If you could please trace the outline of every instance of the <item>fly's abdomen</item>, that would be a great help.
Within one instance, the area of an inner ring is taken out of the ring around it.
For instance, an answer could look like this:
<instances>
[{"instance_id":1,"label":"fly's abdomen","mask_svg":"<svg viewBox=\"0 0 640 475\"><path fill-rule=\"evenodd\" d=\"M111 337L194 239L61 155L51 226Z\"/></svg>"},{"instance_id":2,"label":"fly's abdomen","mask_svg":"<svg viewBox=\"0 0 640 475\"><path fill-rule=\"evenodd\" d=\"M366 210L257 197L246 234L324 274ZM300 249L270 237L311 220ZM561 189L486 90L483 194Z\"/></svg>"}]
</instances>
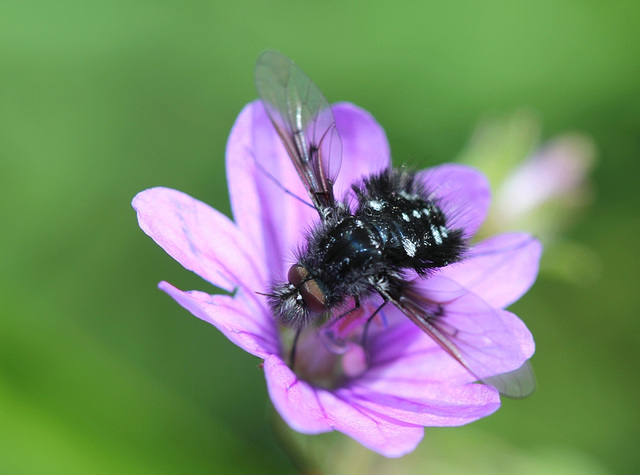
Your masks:
<instances>
[{"instance_id":1,"label":"fly's abdomen","mask_svg":"<svg viewBox=\"0 0 640 475\"><path fill-rule=\"evenodd\" d=\"M393 246L392 252L396 259L402 261L402 266L411 268L421 273L427 272L431 269L445 266L460 259L465 248L461 230L449 229L444 215L440 209L432 203L421 201L399 200L394 203L395 210L387 220Z\"/></svg>"},{"instance_id":2,"label":"fly's abdomen","mask_svg":"<svg viewBox=\"0 0 640 475\"><path fill-rule=\"evenodd\" d=\"M371 222L379 229L384 244L382 251L385 259L390 265L402 268L410 268L422 274L460 260L466 248L462 230L450 228L448 218L436 202L427 198L426 194L415 182L415 175L405 170L387 170L366 180L362 188L354 188L360 205L355 215L367 222Z\"/></svg>"}]
</instances>

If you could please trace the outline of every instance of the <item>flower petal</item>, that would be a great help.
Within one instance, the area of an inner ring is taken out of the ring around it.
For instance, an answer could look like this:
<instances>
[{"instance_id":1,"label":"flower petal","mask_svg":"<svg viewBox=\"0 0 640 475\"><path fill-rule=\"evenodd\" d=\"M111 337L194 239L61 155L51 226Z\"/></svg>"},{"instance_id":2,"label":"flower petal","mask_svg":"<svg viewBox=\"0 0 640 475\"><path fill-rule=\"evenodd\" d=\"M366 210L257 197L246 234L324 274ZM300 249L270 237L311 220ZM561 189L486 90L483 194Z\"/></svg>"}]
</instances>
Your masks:
<instances>
[{"instance_id":1,"label":"flower petal","mask_svg":"<svg viewBox=\"0 0 640 475\"><path fill-rule=\"evenodd\" d=\"M340 172L335 185L335 194L338 199L342 198L350 189L351 185L359 181L364 177L383 170L391 165L389 144L384 130L370 113L350 103L338 103L331 106L336 122L336 126L342 142L342 162Z\"/></svg>"},{"instance_id":2,"label":"flower petal","mask_svg":"<svg viewBox=\"0 0 640 475\"><path fill-rule=\"evenodd\" d=\"M260 262L251 252L252 248L233 222L216 210L201 202L181 192L166 188L159 187L143 191L134 197L132 204L137 212L140 228L182 265L218 287L230 291L239 286L254 290L263 288L263 280L266 273Z\"/></svg>"},{"instance_id":3,"label":"flower petal","mask_svg":"<svg viewBox=\"0 0 640 475\"><path fill-rule=\"evenodd\" d=\"M367 343L370 359L370 366L364 377L371 380L376 379L383 381L395 378L419 381L427 385L432 383L463 384L474 381L472 376L434 341L405 316L401 315L401 321L387 328L383 328L374 334L370 333Z\"/></svg>"},{"instance_id":4,"label":"flower petal","mask_svg":"<svg viewBox=\"0 0 640 475\"><path fill-rule=\"evenodd\" d=\"M395 308L390 309L385 316L393 318L389 327L370 333L369 344L371 365L364 377L383 380L399 378L428 384L443 382L450 385L459 385L481 379L498 388L502 393L515 397L520 397L525 394L525 387L532 390L533 378L525 371L509 375L504 375L519 368L532 356L534 349L533 339L528 329L516 316L506 311L493 308L476 295L455 282L440 275L435 275L427 279L419 279L413 282L414 291L420 294L410 297L424 313L429 323L424 333L406 318L396 322ZM427 334L444 344L455 347L465 365L461 364L438 345L434 339L429 338ZM496 379L495 374L504 376Z\"/></svg>"},{"instance_id":5,"label":"flower petal","mask_svg":"<svg viewBox=\"0 0 640 475\"><path fill-rule=\"evenodd\" d=\"M485 176L477 170L469 166L458 164L444 164L421 172L417 175L425 184L428 191L434 194L443 210L450 218L449 227L463 229L467 238L473 237L486 218L488 212L491 196L489 183Z\"/></svg>"},{"instance_id":6,"label":"flower petal","mask_svg":"<svg viewBox=\"0 0 640 475\"><path fill-rule=\"evenodd\" d=\"M507 219L512 219L524 214L529 213L546 202L576 193L585 180L594 163L594 146L588 138L577 135L569 135L558 138L547 144L524 162L509 175L503 184L496 198L496 204L500 206L499 213Z\"/></svg>"},{"instance_id":7,"label":"flower petal","mask_svg":"<svg viewBox=\"0 0 640 475\"><path fill-rule=\"evenodd\" d=\"M408 423L426 426L456 426L469 423L495 412L501 406L498 392L490 386L477 384L451 385L442 382L426 383L420 379L392 377L387 379L362 379L349 387L350 398L361 406L371 410Z\"/></svg>"},{"instance_id":8,"label":"flower petal","mask_svg":"<svg viewBox=\"0 0 640 475\"><path fill-rule=\"evenodd\" d=\"M333 429L328 420L326 414L317 397L317 389L306 382L299 379L281 359L274 354L265 359L264 367L266 380L270 398L283 418L293 429L303 433L314 434L329 431Z\"/></svg>"},{"instance_id":9,"label":"flower petal","mask_svg":"<svg viewBox=\"0 0 640 475\"><path fill-rule=\"evenodd\" d=\"M455 282L440 275L436 275L427 280L419 280L414 283L428 301L438 305L441 314L432 319L432 324L447 340L455 345L476 377L485 378L515 370L521 366L533 354L533 339L525 325L514 315L503 310L494 309L477 295Z\"/></svg>"},{"instance_id":10,"label":"flower petal","mask_svg":"<svg viewBox=\"0 0 640 475\"><path fill-rule=\"evenodd\" d=\"M400 457L414 450L422 439L424 435L424 430L422 426L404 422L394 418L387 413L373 411L361 405L357 404L356 400L349 397L349 393L341 390L333 392L318 389L318 400L325 410L334 428L339 431L344 433L368 448L388 457Z\"/></svg>"},{"instance_id":11,"label":"flower petal","mask_svg":"<svg viewBox=\"0 0 640 475\"><path fill-rule=\"evenodd\" d=\"M453 280L463 287L482 297L485 302L496 308L504 308L516 301L532 286L538 273L540 257L542 252L542 246L540 242L531 236L523 233L511 233L496 236L474 245L469 258L460 262L441 269L438 275Z\"/></svg>"},{"instance_id":12,"label":"flower petal","mask_svg":"<svg viewBox=\"0 0 640 475\"><path fill-rule=\"evenodd\" d=\"M279 337L275 323L248 298L242 295L240 289L235 297L224 295L210 295L206 293L197 291L184 292L166 282L161 282L158 287L175 299L178 303L197 317L212 324L234 343L250 353L263 359L272 354L279 352Z\"/></svg>"},{"instance_id":13,"label":"flower petal","mask_svg":"<svg viewBox=\"0 0 640 475\"><path fill-rule=\"evenodd\" d=\"M333 392L314 387L298 379L278 356L271 356L265 362L264 369L270 396L276 408L287 423L296 430L306 433L314 433L325 432L333 429L344 433L369 448L389 457L397 457L413 451L423 436L423 428L412 424L408 424L369 410L341 397L340 390Z\"/></svg>"},{"instance_id":14,"label":"flower petal","mask_svg":"<svg viewBox=\"0 0 640 475\"><path fill-rule=\"evenodd\" d=\"M499 408L500 401L498 392L490 386L471 384L475 378L411 322L407 320L379 333L370 340L371 367L362 377L351 382L348 387L361 405L409 423L430 426L451 426L464 424L490 414Z\"/></svg>"},{"instance_id":15,"label":"flower petal","mask_svg":"<svg viewBox=\"0 0 640 475\"><path fill-rule=\"evenodd\" d=\"M318 220L318 215L314 208L303 202L310 202L308 195L297 173L260 101L255 101L244 108L233 127L227 146L227 172L231 204L234 217L239 226L249 237L257 254L263 256L271 275L282 275L287 267L293 263L292 250L297 248L304 237L304 232L313 222Z\"/></svg>"}]
</instances>

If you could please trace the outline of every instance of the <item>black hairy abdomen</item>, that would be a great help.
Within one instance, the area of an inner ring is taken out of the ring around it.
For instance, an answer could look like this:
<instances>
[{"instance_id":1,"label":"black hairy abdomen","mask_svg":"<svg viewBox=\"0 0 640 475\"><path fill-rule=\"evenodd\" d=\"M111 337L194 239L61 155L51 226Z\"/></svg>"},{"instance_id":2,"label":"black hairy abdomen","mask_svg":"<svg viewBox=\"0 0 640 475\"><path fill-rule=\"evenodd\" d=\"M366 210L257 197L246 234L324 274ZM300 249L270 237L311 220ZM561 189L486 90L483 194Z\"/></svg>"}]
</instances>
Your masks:
<instances>
[{"instance_id":1,"label":"black hairy abdomen","mask_svg":"<svg viewBox=\"0 0 640 475\"><path fill-rule=\"evenodd\" d=\"M422 275L432 270L460 260L465 249L465 243L462 230L450 228L449 218L420 182L416 180L416 175L410 171L388 169L381 173L367 178L361 186L353 186L358 200L358 208L355 215L377 226L384 238L384 258L402 268L411 268Z\"/></svg>"},{"instance_id":2,"label":"black hairy abdomen","mask_svg":"<svg viewBox=\"0 0 640 475\"><path fill-rule=\"evenodd\" d=\"M357 200L354 213L349 212L349 207L345 205L338 214L315 229L309 239L307 248L301 251L300 262L322 287L329 306L339 303L347 296L367 297L382 281L397 286L404 270L413 270L422 275L461 259L465 249L463 230L450 228L449 219L436 201L432 199L413 173L403 169L388 169L378 174L373 175L352 187Z\"/></svg>"}]
</instances>

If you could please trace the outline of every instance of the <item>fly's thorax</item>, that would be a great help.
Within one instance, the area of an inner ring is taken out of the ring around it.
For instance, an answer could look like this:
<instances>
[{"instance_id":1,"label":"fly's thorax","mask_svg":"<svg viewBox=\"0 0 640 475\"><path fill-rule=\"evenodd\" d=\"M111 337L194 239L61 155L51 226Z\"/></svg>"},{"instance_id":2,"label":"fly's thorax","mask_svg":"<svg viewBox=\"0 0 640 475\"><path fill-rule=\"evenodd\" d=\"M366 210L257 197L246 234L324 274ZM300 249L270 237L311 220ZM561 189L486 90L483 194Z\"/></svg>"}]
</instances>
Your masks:
<instances>
[{"instance_id":1,"label":"fly's thorax","mask_svg":"<svg viewBox=\"0 0 640 475\"><path fill-rule=\"evenodd\" d=\"M359 219L351 215L332 226L321 225L314 232L308 246L299 256L301 264L308 270L324 293L326 306L333 307L342 302L345 297L353 296L355 290L363 289L368 277L377 271L383 263L379 236L375 228Z\"/></svg>"}]
</instances>

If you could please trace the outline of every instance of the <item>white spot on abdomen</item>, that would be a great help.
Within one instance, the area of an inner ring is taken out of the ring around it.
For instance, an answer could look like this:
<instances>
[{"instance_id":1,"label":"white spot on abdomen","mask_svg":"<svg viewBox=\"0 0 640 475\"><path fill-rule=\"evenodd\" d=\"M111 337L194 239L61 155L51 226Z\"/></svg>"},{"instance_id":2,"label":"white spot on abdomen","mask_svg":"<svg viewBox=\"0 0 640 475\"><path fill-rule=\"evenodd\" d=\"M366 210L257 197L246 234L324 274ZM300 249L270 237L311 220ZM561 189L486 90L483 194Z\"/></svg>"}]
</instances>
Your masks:
<instances>
[{"instance_id":1,"label":"white spot on abdomen","mask_svg":"<svg viewBox=\"0 0 640 475\"><path fill-rule=\"evenodd\" d=\"M443 241L442 236L439 230L432 224L431 227L431 233L434 240L437 245L441 245Z\"/></svg>"},{"instance_id":2,"label":"white spot on abdomen","mask_svg":"<svg viewBox=\"0 0 640 475\"><path fill-rule=\"evenodd\" d=\"M417 249L417 248L414 242L406 238L405 237L402 241L403 247L406 253L409 257L414 257L416 253Z\"/></svg>"},{"instance_id":3,"label":"white spot on abdomen","mask_svg":"<svg viewBox=\"0 0 640 475\"><path fill-rule=\"evenodd\" d=\"M381 211L384 207L385 204L383 202L376 200L372 200L368 202L369 207L370 207L376 211Z\"/></svg>"}]
</instances>

